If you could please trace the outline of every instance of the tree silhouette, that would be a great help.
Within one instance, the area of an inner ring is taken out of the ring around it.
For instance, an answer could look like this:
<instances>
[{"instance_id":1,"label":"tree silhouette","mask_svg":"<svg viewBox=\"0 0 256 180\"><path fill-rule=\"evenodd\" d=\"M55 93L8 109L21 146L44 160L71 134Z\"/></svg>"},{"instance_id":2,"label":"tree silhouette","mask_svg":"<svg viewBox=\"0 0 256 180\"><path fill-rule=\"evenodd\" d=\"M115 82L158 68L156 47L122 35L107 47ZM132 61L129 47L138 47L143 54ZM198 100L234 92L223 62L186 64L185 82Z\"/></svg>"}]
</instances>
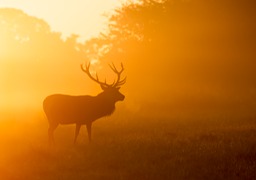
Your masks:
<instances>
[{"instance_id":1,"label":"tree silhouette","mask_svg":"<svg viewBox=\"0 0 256 180\"><path fill-rule=\"evenodd\" d=\"M250 94L246 93L249 89L255 89L255 54L252 49L255 45L254 27L255 13L252 7L253 2L249 0L243 1L208 1L194 0L190 1L172 0L159 1L151 0L142 0L136 4L127 4L116 10L116 13L110 17L109 31L103 34L98 38L87 42L86 46L88 58L93 57L105 62L110 62L114 59L120 59L125 62L127 67L129 80L133 86L128 87L132 95L143 100L143 97L145 102L151 101L156 102L172 102L176 100L180 102L182 98L187 103L208 104L219 104L235 102L237 103L248 101L252 96L255 97L255 91L250 91Z\"/></svg>"},{"instance_id":2,"label":"tree silhouette","mask_svg":"<svg viewBox=\"0 0 256 180\"><path fill-rule=\"evenodd\" d=\"M72 35L65 40L61 38L61 33L51 31L50 27L44 20L33 17L26 14L20 10L9 8L2 8L0 11L0 63L1 65L0 69L2 77L1 78L1 94L12 101L10 104L16 104L22 93L24 97L29 96L32 98L23 101L35 101L33 97L34 95L36 98L43 97L51 91L63 91L71 90L73 85L80 85L83 78L79 78L79 66L83 57L83 53L80 49L80 45L77 42L78 35Z\"/></svg>"}]
</instances>

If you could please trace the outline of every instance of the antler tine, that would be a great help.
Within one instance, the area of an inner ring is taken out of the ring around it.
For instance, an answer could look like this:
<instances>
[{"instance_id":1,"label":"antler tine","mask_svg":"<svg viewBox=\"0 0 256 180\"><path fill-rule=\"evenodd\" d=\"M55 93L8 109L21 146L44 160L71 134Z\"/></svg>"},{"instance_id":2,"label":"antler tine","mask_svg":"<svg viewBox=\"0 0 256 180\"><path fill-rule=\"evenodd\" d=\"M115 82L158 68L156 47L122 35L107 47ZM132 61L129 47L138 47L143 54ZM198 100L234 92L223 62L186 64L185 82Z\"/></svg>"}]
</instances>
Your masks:
<instances>
[{"instance_id":1,"label":"antler tine","mask_svg":"<svg viewBox=\"0 0 256 180\"><path fill-rule=\"evenodd\" d=\"M127 76L126 78L125 76L125 78L117 83L116 82L116 87L119 86L120 86L126 83Z\"/></svg>"},{"instance_id":2,"label":"antler tine","mask_svg":"<svg viewBox=\"0 0 256 180\"><path fill-rule=\"evenodd\" d=\"M87 65L86 63L86 71L87 69L89 73L89 69L91 64L91 63L90 61Z\"/></svg>"},{"instance_id":3,"label":"antler tine","mask_svg":"<svg viewBox=\"0 0 256 180\"><path fill-rule=\"evenodd\" d=\"M118 73L118 72L114 64L113 65L113 61L111 66L109 63L110 68L116 73Z\"/></svg>"},{"instance_id":4,"label":"antler tine","mask_svg":"<svg viewBox=\"0 0 256 180\"><path fill-rule=\"evenodd\" d=\"M86 73L89 77L91 79L96 82L102 86L109 87L117 87L123 85L126 81L126 76L124 79L120 80L121 76L121 74L124 70L123 64L121 62L121 69L119 72L113 63L111 64L113 65L109 65L112 70L117 74L117 80L114 80L114 81L111 85L107 84L106 80L105 78L105 82L100 82L97 72L95 75L95 77L92 76L90 72L90 68L91 64L90 61L84 68L84 66L82 63L81 66L82 71Z\"/></svg>"},{"instance_id":5,"label":"antler tine","mask_svg":"<svg viewBox=\"0 0 256 180\"><path fill-rule=\"evenodd\" d=\"M106 86L111 86L107 84L105 79L105 84L104 82L100 82L99 77L98 79L98 75L96 72L96 78L94 78L91 74L89 69L91 64L89 61L88 65L87 63L85 69L83 64L81 64L81 67L82 71L86 73L89 77L91 79L101 85Z\"/></svg>"},{"instance_id":6,"label":"antler tine","mask_svg":"<svg viewBox=\"0 0 256 180\"><path fill-rule=\"evenodd\" d=\"M121 75L121 74L124 70L123 64L121 62L121 69L119 72L113 63L112 64L111 66L109 63L110 68L117 74L117 80L113 82L112 87L116 87L122 85L126 82L126 78L124 78L124 79L120 81Z\"/></svg>"},{"instance_id":7,"label":"antler tine","mask_svg":"<svg viewBox=\"0 0 256 180\"><path fill-rule=\"evenodd\" d=\"M123 64L122 62L121 64L121 68L123 69L121 71L122 73L124 69Z\"/></svg>"},{"instance_id":8,"label":"antler tine","mask_svg":"<svg viewBox=\"0 0 256 180\"><path fill-rule=\"evenodd\" d=\"M98 75L96 72L96 80L98 81L99 80Z\"/></svg>"}]
</instances>

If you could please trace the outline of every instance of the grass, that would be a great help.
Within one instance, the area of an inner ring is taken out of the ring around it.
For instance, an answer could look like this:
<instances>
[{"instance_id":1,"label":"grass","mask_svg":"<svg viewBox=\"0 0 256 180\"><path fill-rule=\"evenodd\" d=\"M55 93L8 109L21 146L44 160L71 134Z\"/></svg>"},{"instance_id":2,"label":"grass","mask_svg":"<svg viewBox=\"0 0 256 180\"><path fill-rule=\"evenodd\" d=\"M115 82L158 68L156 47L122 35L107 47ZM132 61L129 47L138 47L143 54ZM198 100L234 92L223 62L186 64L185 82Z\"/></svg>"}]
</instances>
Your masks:
<instances>
[{"instance_id":1,"label":"grass","mask_svg":"<svg viewBox=\"0 0 256 180\"><path fill-rule=\"evenodd\" d=\"M228 117L210 118L186 118L182 117L164 118L149 118L132 115L123 116L117 113L116 115L96 121L93 125L93 142L89 145L85 126L81 130L77 145L73 147L74 130L75 126L62 126L58 127L55 133L56 145L53 147L48 147L47 140L47 122L43 116L36 116L27 118L27 120L20 121L16 119L1 123L0 130L1 141L0 144L0 180L38 180L105 179L117 180L128 179L142 180L147 179L256 179L256 122L254 118L232 118Z\"/></svg>"}]
</instances>

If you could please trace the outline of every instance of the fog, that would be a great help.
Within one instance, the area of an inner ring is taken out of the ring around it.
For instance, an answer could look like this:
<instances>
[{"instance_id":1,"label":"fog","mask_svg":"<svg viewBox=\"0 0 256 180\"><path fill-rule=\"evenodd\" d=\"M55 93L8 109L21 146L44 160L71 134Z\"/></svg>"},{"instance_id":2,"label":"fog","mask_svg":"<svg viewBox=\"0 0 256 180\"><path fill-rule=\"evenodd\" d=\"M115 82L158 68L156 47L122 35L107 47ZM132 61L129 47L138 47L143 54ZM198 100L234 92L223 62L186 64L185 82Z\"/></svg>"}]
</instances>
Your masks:
<instances>
[{"instance_id":1,"label":"fog","mask_svg":"<svg viewBox=\"0 0 256 180\"><path fill-rule=\"evenodd\" d=\"M256 126L255 122L256 102L256 35L256 15L255 2L251 0L155 0L141 0L139 4L125 4L116 10L109 20L108 30L97 37L83 42L78 41L79 36L74 34L63 40L61 32L54 32L45 20L30 15L18 9L0 8L0 173L0 179L44 179L171 179L243 179L255 179L256 157ZM110 83L127 77L126 83L121 86L120 90L125 96L118 94L116 88L109 86L108 92L96 100L87 97L79 99L67 96L51 96L45 104L46 115L43 111L42 102L48 95L57 93L71 95L96 95L102 91L100 85L94 81ZM94 80L81 70L80 65L91 62L90 72ZM122 69L121 62L125 68L120 78L117 73ZM113 71L108 65L113 63L117 70ZM49 147L47 141L53 143L54 137L56 144ZM74 130L77 138L77 144L74 144ZM95 118L104 117L99 120L94 123ZM92 143L89 137L92 129ZM65 123L70 124L66 126L57 126ZM79 134L80 124L84 124ZM118 100L122 101L116 103L116 109L113 105Z\"/></svg>"},{"instance_id":2,"label":"fog","mask_svg":"<svg viewBox=\"0 0 256 180\"><path fill-rule=\"evenodd\" d=\"M255 62L255 13L252 1L227 1L223 2L217 1L202 2L197 0L186 2L166 3L166 12L157 16L153 14L154 10L144 10L149 13L144 16L132 16L131 21L124 19L118 19L120 33L123 29L122 23L129 24L143 22L143 31L134 31L139 34L143 33L144 40L139 42L128 41L124 43L121 35L115 35L121 42L118 47L115 38L112 42L113 48L100 59L87 50L91 48L88 42L78 44L76 34L65 40L61 39L61 33L52 32L50 26L44 21L28 15L24 12L13 9L0 9L1 18L0 41L0 85L1 109L32 107L41 108L41 103L46 96L53 93L58 93L74 95L83 94L97 95L101 91L100 87L89 79L80 69L80 64L94 60L92 71L98 73L100 79L112 82L115 77L108 64L112 62L119 68L122 61L125 68L124 74L127 78L127 83L120 89L126 96L126 100L117 105L126 112L150 116L193 115L207 114L211 116L216 114L254 115L256 95ZM122 49L121 53L115 52L117 48ZM146 19L152 19L152 24Z\"/></svg>"}]
</instances>

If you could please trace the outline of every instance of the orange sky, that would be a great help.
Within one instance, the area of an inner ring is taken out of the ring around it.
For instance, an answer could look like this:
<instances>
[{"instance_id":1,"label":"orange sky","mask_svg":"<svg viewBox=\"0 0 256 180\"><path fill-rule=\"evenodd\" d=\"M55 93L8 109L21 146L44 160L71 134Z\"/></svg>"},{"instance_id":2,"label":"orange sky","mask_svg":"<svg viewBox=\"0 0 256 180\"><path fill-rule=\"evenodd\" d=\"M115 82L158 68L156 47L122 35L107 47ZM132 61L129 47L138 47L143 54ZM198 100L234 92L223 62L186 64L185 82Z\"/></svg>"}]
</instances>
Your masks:
<instances>
[{"instance_id":1,"label":"orange sky","mask_svg":"<svg viewBox=\"0 0 256 180\"><path fill-rule=\"evenodd\" d=\"M62 32L64 36L66 36L74 33L80 35L82 40L90 38L91 36L95 36L106 27L107 18L102 15L107 14L112 12L114 8L120 5L127 0L66 0L62 1L56 0L9 0L0 0L0 8L6 7L10 7L20 9L29 15L44 19L51 27L53 31Z\"/></svg>"}]
</instances>

